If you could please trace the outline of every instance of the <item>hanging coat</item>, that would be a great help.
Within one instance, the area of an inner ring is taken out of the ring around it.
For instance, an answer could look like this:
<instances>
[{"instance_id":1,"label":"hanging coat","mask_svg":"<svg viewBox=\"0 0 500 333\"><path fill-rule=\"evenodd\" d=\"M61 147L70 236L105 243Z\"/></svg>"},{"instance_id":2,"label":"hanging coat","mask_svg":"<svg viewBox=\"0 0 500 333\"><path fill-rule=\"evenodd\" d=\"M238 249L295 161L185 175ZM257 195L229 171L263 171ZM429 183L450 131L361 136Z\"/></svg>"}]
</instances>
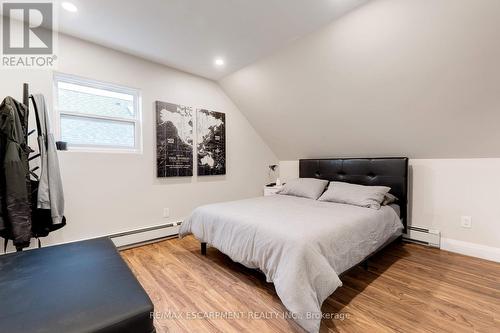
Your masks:
<instances>
[{"instance_id":1,"label":"hanging coat","mask_svg":"<svg viewBox=\"0 0 500 333\"><path fill-rule=\"evenodd\" d=\"M31 151L26 142L28 126L28 111L26 107L11 97L6 97L0 105L0 193L0 236L13 240L14 244L17 248L21 248L29 246L31 235L31 209L30 205L31 193L28 156Z\"/></svg>"},{"instance_id":2,"label":"hanging coat","mask_svg":"<svg viewBox=\"0 0 500 333\"><path fill-rule=\"evenodd\" d=\"M37 117L38 141L41 161L40 166L41 170L38 188L37 201L37 208L42 209L48 209L51 211L52 221L53 225L62 224L64 217L64 196L55 140L51 131L50 120L44 96L39 93L33 96L34 107Z\"/></svg>"}]
</instances>

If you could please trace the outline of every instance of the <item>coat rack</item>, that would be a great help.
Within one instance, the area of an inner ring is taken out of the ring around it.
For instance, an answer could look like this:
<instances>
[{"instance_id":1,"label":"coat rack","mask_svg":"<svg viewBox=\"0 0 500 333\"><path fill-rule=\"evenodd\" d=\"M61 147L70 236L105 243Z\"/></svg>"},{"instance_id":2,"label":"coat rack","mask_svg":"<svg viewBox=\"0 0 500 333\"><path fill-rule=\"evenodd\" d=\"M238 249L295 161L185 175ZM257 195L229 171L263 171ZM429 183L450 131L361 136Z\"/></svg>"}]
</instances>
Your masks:
<instances>
[{"instance_id":1,"label":"coat rack","mask_svg":"<svg viewBox=\"0 0 500 333\"><path fill-rule=\"evenodd\" d=\"M35 133L40 132L41 126L38 114L35 103L34 105L35 107L34 110L33 109L36 121L36 128L29 130L24 133L25 137L25 141L29 152L28 157L28 164L41 156L39 152L34 151L28 144L28 137ZM30 96L28 83L23 83L23 103L26 109L26 113L29 120L30 114L30 99L33 99L33 103L34 101L33 96ZM41 167L36 166L33 168L29 168L29 173L32 178L37 182L40 178L35 172ZM31 188L30 190L32 198L36 195L37 189ZM16 246L16 251L19 252L24 248ZM41 246L40 238L36 237L38 240L38 247L42 247ZM7 240L4 246L4 252L7 248ZM32 209L36 209L36 207L32 207ZM33 199L30 201L33 202Z\"/></svg>"},{"instance_id":2,"label":"coat rack","mask_svg":"<svg viewBox=\"0 0 500 333\"><path fill-rule=\"evenodd\" d=\"M39 115L34 97L29 92L29 83L23 83L23 103L26 109L26 114L29 120L30 114L30 98L33 102L33 109L36 122L36 128L31 130L25 129L25 140L28 151L28 163L36 159L42 157L40 153L33 150L28 144L28 137L36 132L38 136L42 131L42 125L45 126L45 124L41 124ZM33 168L29 168L29 172L31 180L31 185L29 189L31 196L32 221L46 221L47 216L51 221L50 211L42 209L37 209L35 197L37 194L38 188L38 184L32 185L39 182L40 177L35 173L41 166L37 166ZM50 229L39 229L45 231L41 234L36 232L32 233L32 237L38 238L38 247L41 247L40 237L44 237L50 232L57 230L66 224L66 219L63 215L62 222L52 226ZM55 142L59 150L66 150L66 142ZM15 247L18 252L24 249L21 247ZM7 240L4 247L4 251L6 250ZM42 228L45 228L44 224L41 224ZM39 141L37 145L41 145Z\"/></svg>"},{"instance_id":3,"label":"coat rack","mask_svg":"<svg viewBox=\"0 0 500 333\"><path fill-rule=\"evenodd\" d=\"M29 87L28 83L24 83L23 86L23 103L29 110Z\"/></svg>"}]
</instances>

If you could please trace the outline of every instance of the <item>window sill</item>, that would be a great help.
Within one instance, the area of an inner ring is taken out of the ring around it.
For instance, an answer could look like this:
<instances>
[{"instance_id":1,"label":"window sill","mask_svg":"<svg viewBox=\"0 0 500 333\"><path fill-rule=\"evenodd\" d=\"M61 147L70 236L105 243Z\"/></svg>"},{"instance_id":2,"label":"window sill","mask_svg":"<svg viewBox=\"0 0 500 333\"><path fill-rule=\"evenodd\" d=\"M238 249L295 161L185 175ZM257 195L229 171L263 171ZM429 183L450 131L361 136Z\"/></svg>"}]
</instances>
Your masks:
<instances>
[{"instance_id":1,"label":"window sill","mask_svg":"<svg viewBox=\"0 0 500 333\"><path fill-rule=\"evenodd\" d=\"M108 154L133 154L140 155L144 154L142 149L122 149L112 148L108 149L104 148L90 148L80 147L82 148L74 147L68 147L68 149L59 151L59 152L70 153L87 153Z\"/></svg>"}]
</instances>

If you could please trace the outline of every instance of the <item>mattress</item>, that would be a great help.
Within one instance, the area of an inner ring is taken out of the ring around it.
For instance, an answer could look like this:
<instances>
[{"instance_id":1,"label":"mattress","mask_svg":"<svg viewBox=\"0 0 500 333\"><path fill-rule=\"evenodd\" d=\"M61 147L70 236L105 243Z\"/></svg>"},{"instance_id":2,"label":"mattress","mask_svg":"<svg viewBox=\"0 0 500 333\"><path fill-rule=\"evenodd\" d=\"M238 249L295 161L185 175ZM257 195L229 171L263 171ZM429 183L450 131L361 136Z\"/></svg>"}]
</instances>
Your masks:
<instances>
[{"instance_id":1,"label":"mattress","mask_svg":"<svg viewBox=\"0 0 500 333\"><path fill-rule=\"evenodd\" d=\"M360 262L379 248L391 238L401 234L403 226L395 210L385 205L379 210L282 195L277 195L244 200L208 205L197 208L181 225L180 236L192 234L201 241L210 244L229 256L233 260L251 268L258 268L266 275L267 281L275 284L276 292L287 309L292 313L295 320L309 332L318 332L321 316L321 303L342 284L338 275Z\"/></svg>"},{"instance_id":2,"label":"mattress","mask_svg":"<svg viewBox=\"0 0 500 333\"><path fill-rule=\"evenodd\" d=\"M89 332L112 333L150 333L155 331L152 318L153 304L109 239L102 238L0 256L0 331L29 333L54 332L77 333Z\"/></svg>"}]
</instances>

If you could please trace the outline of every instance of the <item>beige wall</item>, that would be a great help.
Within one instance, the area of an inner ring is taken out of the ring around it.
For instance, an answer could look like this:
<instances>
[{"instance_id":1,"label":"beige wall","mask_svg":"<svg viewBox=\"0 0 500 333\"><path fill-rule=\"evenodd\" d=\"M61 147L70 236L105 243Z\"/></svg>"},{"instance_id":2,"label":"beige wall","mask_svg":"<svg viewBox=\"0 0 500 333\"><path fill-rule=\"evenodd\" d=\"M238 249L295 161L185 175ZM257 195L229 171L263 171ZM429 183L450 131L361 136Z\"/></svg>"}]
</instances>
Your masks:
<instances>
[{"instance_id":1,"label":"beige wall","mask_svg":"<svg viewBox=\"0 0 500 333\"><path fill-rule=\"evenodd\" d=\"M410 221L411 225L440 230L445 241L454 240L496 248L500 255L500 205L498 204L500 196L500 159L411 159L410 164ZM284 182L298 177L298 161L280 161L280 176ZM460 221L461 216L472 216L472 228L468 229L462 228Z\"/></svg>"},{"instance_id":2,"label":"beige wall","mask_svg":"<svg viewBox=\"0 0 500 333\"><path fill-rule=\"evenodd\" d=\"M268 180L267 165L276 163L277 159L246 119L216 83L79 40L61 36L59 43L59 66L58 71L141 89L142 95L143 131L143 154L63 152L59 154L66 200L67 227L54 233L45 243L59 243L161 224L182 219L195 207L202 204L261 195L262 187ZM157 100L182 104L194 107L202 107L226 113L227 129L227 176L159 179L155 175L155 136L153 103ZM36 70L1 70L0 90L3 95L11 95L21 100L23 82L30 83L31 91L44 93L52 107L52 72ZM171 219L162 218L164 206L170 208Z\"/></svg>"},{"instance_id":3,"label":"beige wall","mask_svg":"<svg viewBox=\"0 0 500 333\"><path fill-rule=\"evenodd\" d=\"M348 14L324 28L221 80L222 87L244 113L281 160L342 156L408 156L412 158L455 158L500 157L500 65L500 0L374 0Z\"/></svg>"}]
</instances>

